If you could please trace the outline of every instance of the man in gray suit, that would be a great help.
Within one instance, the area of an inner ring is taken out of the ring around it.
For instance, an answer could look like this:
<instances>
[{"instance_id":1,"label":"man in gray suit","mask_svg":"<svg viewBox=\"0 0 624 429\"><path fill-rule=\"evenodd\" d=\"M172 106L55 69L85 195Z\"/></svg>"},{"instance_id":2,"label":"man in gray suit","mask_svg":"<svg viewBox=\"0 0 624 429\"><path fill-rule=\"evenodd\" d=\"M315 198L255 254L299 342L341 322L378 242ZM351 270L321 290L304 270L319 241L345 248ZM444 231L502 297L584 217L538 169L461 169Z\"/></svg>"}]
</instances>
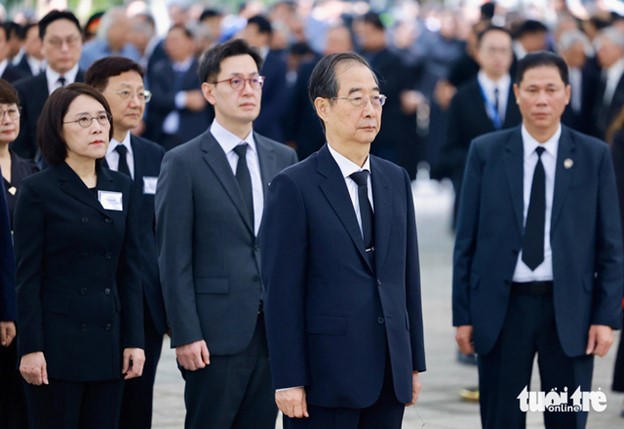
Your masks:
<instances>
[{"instance_id":1,"label":"man in gray suit","mask_svg":"<svg viewBox=\"0 0 624 429\"><path fill-rule=\"evenodd\" d=\"M268 184L277 173L296 162L294 150L253 132L252 123L259 114L264 77L258 75L262 60L244 41L235 40L216 47L204 54L199 67L203 95L215 111L215 119L206 132L167 153L164 158L155 196L157 241L161 279L168 318L172 331L171 339L185 383L186 428L274 428L277 412L273 397L263 316L258 233Z\"/></svg>"}]
</instances>

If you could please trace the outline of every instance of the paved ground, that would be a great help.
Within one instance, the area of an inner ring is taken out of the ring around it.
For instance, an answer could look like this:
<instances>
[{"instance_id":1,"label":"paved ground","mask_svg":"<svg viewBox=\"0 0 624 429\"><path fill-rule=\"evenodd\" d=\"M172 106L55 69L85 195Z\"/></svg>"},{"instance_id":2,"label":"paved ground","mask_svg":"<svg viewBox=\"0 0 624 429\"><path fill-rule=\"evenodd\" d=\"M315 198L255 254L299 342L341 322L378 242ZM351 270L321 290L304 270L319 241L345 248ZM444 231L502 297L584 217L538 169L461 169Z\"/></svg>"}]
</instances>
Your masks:
<instances>
[{"instance_id":1,"label":"paved ground","mask_svg":"<svg viewBox=\"0 0 624 429\"><path fill-rule=\"evenodd\" d=\"M455 355L454 330L451 326L451 260L453 240L448 228L451 208L451 192L447 186L419 179L414 188L420 246L426 347L428 371L422 375L423 390L417 406L408 408L404 421L404 429L476 429L480 427L477 404L462 402L457 393L462 387L477 384L476 368L456 363ZM166 342L158 371L155 390L154 422L153 427L159 429L175 429L183 427L184 412L182 380L176 367L173 353ZM603 413L591 412L589 418L588 429L610 429L624 426L624 420L619 415L624 395L610 392L611 377L615 352L614 348L604 359L596 359L593 390L603 389L607 396L607 408ZM529 413L527 427L532 428L543 428L541 414ZM532 390L539 390L539 382L536 378L532 384ZM276 428L282 428L279 420Z\"/></svg>"}]
</instances>

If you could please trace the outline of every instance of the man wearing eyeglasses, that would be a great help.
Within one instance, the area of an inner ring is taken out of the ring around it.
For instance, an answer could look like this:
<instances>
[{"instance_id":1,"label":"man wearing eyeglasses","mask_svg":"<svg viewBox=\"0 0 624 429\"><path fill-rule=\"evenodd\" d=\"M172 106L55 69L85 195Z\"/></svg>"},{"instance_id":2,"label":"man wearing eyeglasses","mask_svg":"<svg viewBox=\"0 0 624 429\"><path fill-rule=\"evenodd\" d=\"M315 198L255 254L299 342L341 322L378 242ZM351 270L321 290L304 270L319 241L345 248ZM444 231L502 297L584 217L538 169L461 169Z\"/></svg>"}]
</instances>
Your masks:
<instances>
[{"instance_id":1,"label":"man wearing eyeglasses","mask_svg":"<svg viewBox=\"0 0 624 429\"><path fill-rule=\"evenodd\" d=\"M325 130L326 144L319 151L273 178L269 187L261 231L262 273L265 290L265 310L273 383L277 405L284 415L284 428L399 429L406 405L416 403L420 390L419 375L425 368L417 238L410 179L405 170L370 153L371 144L379 132L385 96L381 94L378 81L366 60L356 53L339 53L323 57L310 76L309 95Z\"/></svg>"},{"instance_id":2,"label":"man wearing eyeglasses","mask_svg":"<svg viewBox=\"0 0 624 429\"><path fill-rule=\"evenodd\" d=\"M78 63L82 48L82 40L80 24L78 20L72 12L53 10L39 21L39 36L42 41L42 51L47 64L45 71L36 76L23 79L16 82L15 86L18 91L22 107L21 122L21 132L17 140L13 143L12 148L19 156L30 159L35 159L37 155L36 139L37 127L39 116L48 97L54 90L75 82L82 82L85 74L79 68Z\"/></svg>"},{"instance_id":3,"label":"man wearing eyeglasses","mask_svg":"<svg viewBox=\"0 0 624 429\"><path fill-rule=\"evenodd\" d=\"M229 428L274 429L277 414L271 383L263 310L263 290L260 274L259 231L268 184L278 172L296 162L295 152L286 146L255 133L251 125L260 112L263 78L259 73L261 62L259 55L242 40L234 40L209 50L203 55L199 68L203 96L214 109L215 119L203 134L171 150L165 155L156 191L156 231L161 279L171 334L171 340L185 384L186 428L217 429Z\"/></svg>"},{"instance_id":4,"label":"man wearing eyeglasses","mask_svg":"<svg viewBox=\"0 0 624 429\"><path fill-rule=\"evenodd\" d=\"M126 381L121 412L120 429L151 429L153 394L153 388L157 366L161 353L163 336L167 328L166 316L159 277L155 242L154 217L154 196L161 163L165 152L161 146L151 141L132 135L131 131L140 124L146 105L150 100L152 94L145 89L142 69L138 64L128 58L111 56L98 60L85 73L85 82L101 92L108 102L111 109L114 132L107 151L105 161L109 168L129 175L133 180L133 197L140 207L141 213L139 228L142 242L141 253L143 279L145 352L146 360L142 377Z\"/></svg>"}]
</instances>

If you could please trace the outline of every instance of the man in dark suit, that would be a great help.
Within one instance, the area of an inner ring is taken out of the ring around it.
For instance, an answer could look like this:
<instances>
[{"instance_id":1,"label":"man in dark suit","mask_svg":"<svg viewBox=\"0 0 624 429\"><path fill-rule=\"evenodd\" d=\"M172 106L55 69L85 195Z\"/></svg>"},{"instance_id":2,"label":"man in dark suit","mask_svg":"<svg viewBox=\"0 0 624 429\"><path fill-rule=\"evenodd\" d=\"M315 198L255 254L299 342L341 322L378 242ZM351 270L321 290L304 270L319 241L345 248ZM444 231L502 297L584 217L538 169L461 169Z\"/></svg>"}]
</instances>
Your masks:
<instances>
[{"instance_id":1,"label":"man in dark suit","mask_svg":"<svg viewBox=\"0 0 624 429\"><path fill-rule=\"evenodd\" d=\"M11 33L9 29L9 23L0 23L0 78L1 78L11 83L26 76L26 74L16 67L12 65L8 57L9 51L9 42Z\"/></svg>"},{"instance_id":2,"label":"man in dark suit","mask_svg":"<svg viewBox=\"0 0 624 429\"><path fill-rule=\"evenodd\" d=\"M597 48L596 53L599 64L602 68L602 73L598 81L594 96L592 118L593 130L592 134L601 139L605 139L607 130L624 105L624 36L620 30L614 27L609 27L599 33L594 42Z\"/></svg>"},{"instance_id":3,"label":"man in dark suit","mask_svg":"<svg viewBox=\"0 0 624 429\"><path fill-rule=\"evenodd\" d=\"M512 40L511 35L506 29L490 26L477 35L477 44L476 59L480 66L479 74L460 87L451 102L449 110L447 140L443 149L443 158L444 170L449 173L457 195L459 195L467 155L470 143L474 138L489 132L518 125L522 120L513 94L512 81L509 71L513 61ZM454 221L458 210L454 209ZM460 198L456 198L456 207Z\"/></svg>"},{"instance_id":4,"label":"man in dark suit","mask_svg":"<svg viewBox=\"0 0 624 429\"><path fill-rule=\"evenodd\" d=\"M400 428L405 406L416 402L420 389L419 374L425 367L416 225L410 180L404 169L368 153L381 125L382 107L385 101L374 73L365 59L353 52L325 56L317 65L310 79L310 97L324 125L327 144L305 160L275 177L270 185L261 235L263 281L266 287L265 306L273 382L278 406L285 416L284 428Z\"/></svg>"},{"instance_id":5,"label":"man in dark suit","mask_svg":"<svg viewBox=\"0 0 624 429\"><path fill-rule=\"evenodd\" d=\"M171 339L185 383L186 428L274 428L277 410L273 401L263 315L258 234L268 184L279 171L296 162L296 155L292 149L253 132L252 123L260 111L262 78L259 74L261 59L243 40L232 40L205 53L199 68L203 95L215 109L215 119L205 133L167 153L164 158L156 193L156 230L160 272L168 318L171 329Z\"/></svg>"},{"instance_id":6,"label":"man in dark suit","mask_svg":"<svg viewBox=\"0 0 624 429\"><path fill-rule=\"evenodd\" d=\"M23 52L22 56L16 66L19 69L27 76L35 76L41 73L44 60L41 50L42 44L39 34L39 27L37 23L31 23L24 25L22 30L24 35Z\"/></svg>"},{"instance_id":7,"label":"man in dark suit","mask_svg":"<svg viewBox=\"0 0 624 429\"><path fill-rule=\"evenodd\" d=\"M37 152L36 142L37 124L40 114L49 95L55 90L74 82L81 82L85 79L83 71L79 70L78 63L81 54L82 42L80 23L72 12L53 10L39 21L39 36L42 41L42 50L47 63L45 71L36 76L25 78L16 82L15 86L18 91L22 108L20 128L21 132L17 139L11 144L11 149L21 157L29 159L35 159Z\"/></svg>"},{"instance_id":8,"label":"man in dark suit","mask_svg":"<svg viewBox=\"0 0 624 429\"><path fill-rule=\"evenodd\" d=\"M15 262L13 250L12 236L9 219L9 214L5 194L4 192L0 192L0 345L3 347L9 347L13 341L16 335L16 325L15 327L16 313L15 274ZM2 404L5 404L5 398L2 398ZM3 393L5 389L0 389Z\"/></svg>"},{"instance_id":9,"label":"man in dark suit","mask_svg":"<svg viewBox=\"0 0 624 429\"><path fill-rule=\"evenodd\" d=\"M567 390L569 399L577 388L584 392L591 390L593 355L604 356L613 341L613 330L621 326L622 273L622 245L615 179L608 146L601 141L576 132L560 124L560 118L570 98L567 65L553 53L541 52L528 55L519 62L514 92L523 118L523 126L482 136L472 142L468 156L461 198L454 255L453 294L453 323L457 328L456 339L462 353L478 353L481 412L483 428L524 427L526 416L522 409L522 392L530 383L533 360L537 352L543 392ZM585 428L587 412L554 412L544 414L546 428Z\"/></svg>"},{"instance_id":10,"label":"man in dark suit","mask_svg":"<svg viewBox=\"0 0 624 429\"><path fill-rule=\"evenodd\" d=\"M197 76L198 61L195 55L195 44L192 33L184 26L179 24L173 26L169 31L165 40L165 47L169 58L161 61L154 66L149 85L153 95L152 101L148 109L148 115L146 123L146 136L160 144L167 150L179 145L203 133L212 116L200 89L200 82Z\"/></svg>"},{"instance_id":11,"label":"man in dark suit","mask_svg":"<svg viewBox=\"0 0 624 429\"><path fill-rule=\"evenodd\" d=\"M140 210L140 222L142 277L144 312L145 349L146 360L142 377L126 382L121 412L120 428L149 429L152 425L152 412L153 388L157 366L161 353L163 336L167 329L166 318L158 271L155 238L154 196L162 159L165 152L163 148L155 143L130 134L131 130L137 127L142 119L146 104L152 95L144 88L143 71L138 64L128 58L112 56L97 61L86 71L85 82L101 92L108 102L112 112L114 133L107 150L105 161L109 168L129 175L133 180L133 197Z\"/></svg>"}]
</instances>

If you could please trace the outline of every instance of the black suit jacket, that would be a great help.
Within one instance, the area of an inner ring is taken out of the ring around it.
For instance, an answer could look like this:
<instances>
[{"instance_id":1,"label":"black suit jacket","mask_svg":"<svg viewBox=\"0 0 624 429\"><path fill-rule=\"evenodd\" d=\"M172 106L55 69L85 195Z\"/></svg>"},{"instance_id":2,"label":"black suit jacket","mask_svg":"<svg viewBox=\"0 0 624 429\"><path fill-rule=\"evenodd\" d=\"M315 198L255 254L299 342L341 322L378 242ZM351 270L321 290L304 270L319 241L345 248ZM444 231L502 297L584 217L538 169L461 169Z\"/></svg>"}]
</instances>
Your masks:
<instances>
[{"instance_id":1,"label":"black suit jacket","mask_svg":"<svg viewBox=\"0 0 624 429\"><path fill-rule=\"evenodd\" d=\"M598 80L596 87L597 89L594 94L595 96L593 104L592 120L593 128L592 134L600 139L605 140L606 138L606 132L608 128L620 112L624 104L624 72L619 80L610 103L606 106L603 102L605 87L605 82Z\"/></svg>"},{"instance_id":2,"label":"black suit jacket","mask_svg":"<svg viewBox=\"0 0 624 429\"><path fill-rule=\"evenodd\" d=\"M4 192L0 192L0 321L12 321L16 320L16 305L15 282L15 263L11 231L9 220L9 213Z\"/></svg>"},{"instance_id":3,"label":"black suit jacket","mask_svg":"<svg viewBox=\"0 0 624 429\"><path fill-rule=\"evenodd\" d=\"M37 135L37 123L43 107L49 96L46 73L42 71L39 75L19 80L14 85L18 92L22 108L20 122L20 133L17 139L11 143L11 149L18 155L24 158L33 160L38 152L36 139ZM80 69L76 76L75 82L84 82L84 72Z\"/></svg>"},{"instance_id":4,"label":"black suit jacket","mask_svg":"<svg viewBox=\"0 0 624 429\"><path fill-rule=\"evenodd\" d=\"M19 80L28 76L27 74L26 74L15 66L8 64L3 73L0 77L1 78L9 82L9 83L13 83Z\"/></svg>"},{"instance_id":5,"label":"black suit jacket","mask_svg":"<svg viewBox=\"0 0 624 429\"><path fill-rule=\"evenodd\" d=\"M497 130L487 113L480 86L476 76L467 83L459 88L452 100L449 110L447 140L443 149L443 170L454 182L459 190L470 142L476 137ZM519 125L522 120L514 95L512 85L510 85L504 121L502 127L507 128Z\"/></svg>"},{"instance_id":6,"label":"black suit jacket","mask_svg":"<svg viewBox=\"0 0 624 429\"><path fill-rule=\"evenodd\" d=\"M152 78L149 83L153 96L148 106L146 122L146 137L162 145L168 150L197 136L202 133L208 128L213 115L208 106L202 110L197 112L184 108L178 109L175 104L176 94L180 91L199 90L201 86L197 73L198 62L196 58L183 76L181 82L176 82L176 73L170 60L166 59L159 62L154 66ZM177 111L179 115L179 126L177 132L171 136L166 136L163 130L163 124L167 116L173 111Z\"/></svg>"},{"instance_id":7,"label":"black suit jacket","mask_svg":"<svg viewBox=\"0 0 624 429\"><path fill-rule=\"evenodd\" d=\"M144 301L146 305L145 311L149 316L158 334L164 334L167 328L166 317L158 268L155 239L155 222L154 205L155 185L160 172L160 167L165 151L160 145L137 136L131 135L131 142L134 164L133 197L140 210L138 229L140 233L141 246L142 280Z\"/></svg>"},{"instance_id":8,"label":"black suit jacket","mask_svg":"<svg viewBox=\"0 0 624 429\"><path fill-rule=\"evenodd\" d=\"M262 135L280 142L284 142L283 118L288 105L287 101L289 97L286 79L287 69L287 64L284 52L270 49L259 73L266 78L262 91L261 110L259 116L254 122L254 130Z\"/></svg>"},{"instance_id":9,"label":"black suit jacket","mask_svg":"<svg viewBox=\"0 0 624 429\"><path fill-rule=\"evenodd\" d=\"M131 197L131 180L121 174L98 166L97 171L98 176L96 190L90 190L66 163L49 168L24 180L20 191L15 214L15 249L17 265L18 339L18 356L39 351L44 352L49 378L73 381L93 381L121 378L122 350L129 347L143 348L143 309L140 272L139 233L137 226L138 213ZM96 194L101 191L122 193L122 211L104 209Z\"/></svg>"},{"instance_id":10,"label":"black suit jacket","mask_svg":"<svg viewBox=\"0 0 624 429\"><path fill-rule=\"evenodd\" d=\"M22 55L22 56L19 62L15 67L19 69L23 74L24 77L32 77L33 75L32 70L28 62L28 60L27 55Z\"/></svg>"}]
</instances>

